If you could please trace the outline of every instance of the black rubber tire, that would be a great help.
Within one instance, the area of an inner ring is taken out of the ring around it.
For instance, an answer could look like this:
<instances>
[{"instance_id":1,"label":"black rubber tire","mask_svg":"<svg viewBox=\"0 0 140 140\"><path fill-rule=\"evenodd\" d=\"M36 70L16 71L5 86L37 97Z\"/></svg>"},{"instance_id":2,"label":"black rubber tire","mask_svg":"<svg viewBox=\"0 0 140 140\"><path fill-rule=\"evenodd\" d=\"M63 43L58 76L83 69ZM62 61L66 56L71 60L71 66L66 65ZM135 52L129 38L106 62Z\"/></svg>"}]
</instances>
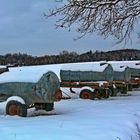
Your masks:
<instances>
[{"instance_id":1,"label":"black rubber tire","mask_svg":"<svg viewBox=\"0 0 140 140\"><path fill-rule=\"evenodd\" d=\"M26 117L27 115L27 106L26 105L14 100L12 100L8 102L6 106L6 114L12 116L17 115L22 117Z\"/></svg>"},{"instance_id":2,"label":"black rubber tire","mask_svg":"<svg viewBox=\"0 0 140 140\"><path fill-rule=\"evenodd\" d=\"M128 91L132 91L132 84L128 84Z\"/></svg>"},{"instance_id":3,"label":"black rubber tire","mask_svg":"<svg viewBox=\"0 0 140 140\"><path fill-rule=\"evenodd\" d=\"M106 99L109 98L109 94L110 96L109 91L111 89L103 89L102 92L103 92L102 96L103 94L102 98Z\"/></svg>"},{"instance_id":4,"label":"black rubber tire","mask_svg":"<svg viewBox=\"0 0 140 140\"><path fill-rule=\"evenodd\" d=\"M106 96L106 89L101 89L100 94L101 94L101 98L104 98L105 100Z\"/></svg>"},{"instance_id":5,"label":"black rubber tire","mask_svg":"<svg viewBox=\"0 0 140 140\"><path fill-rule=\"evenodd\" d=\"M90 94L90 99L93 100L95 99L95 94L96 93L92 92Z\"/></svg>"},{"instance_id":6,"label":"black rubber tire","mask_svg":"<svg viewBox=\"0 0 140 140\"><path fill-rule=\"evenodd\" d=\"M113 96L113 89L108 89L109 96Z\"/></svg>"},{"instance_id":7,"label":"black rubber tire","mask_svg":"<svg viewBox=\"0 0 140 140\"><path fill-rule=\"evenodd\" d=\"M124 86L121 90L121 94L127 94L127 88L125 87Z\"/></svg>"},{"instance_id":8,"label":"black rubber tire","mask_svg":"<svg viewBox=\"0 0 140 140\"><path fill-rule=\"evenodd\" d=\"M111 97L117 96L117 91L118 93L117 89L111 88L110 89L109 93Z\"/></svg>"},{"instance_id":9,"label":"black rubber tire","mask_svg":"<svg viewBox=\"0 0 140 140\"><path fill-rule=\"evenodd\" d=\"M102 97L101 93L99 89L95 89L94 92L95 96L97 99L101 99Z\"/></svg>"},{"instance_id":10,"label":"black rubber tire","mask_svg":"<svg viewBox=\"0 0 140 140\"><path fill-rule=\"evenodd\" d=\"M80 93L80 98L83 99L91 99L91 96L92 92L91 91L87 89L83 89Z\"/></svg>"},{"instance_id":11,"label":"black rubber tire","mask_svg":"<svg viewBox=\"0 0 140 140\"><path fill-rule=\"evenodd\" d=\"M45 108L43 108L47 111L52 111L54 108L54 103L46 103L45 106Z\"/></svg>"},{"instance_id":12,"label":"black rubber tire","mask_svg":"<svg viewBox=\"0 0 140 140\"><path fill-rule=\"evenodd\" d=\"M106 94L106 99L110 97L110 90L109 88Z\"/></svg>"}]
</instances>

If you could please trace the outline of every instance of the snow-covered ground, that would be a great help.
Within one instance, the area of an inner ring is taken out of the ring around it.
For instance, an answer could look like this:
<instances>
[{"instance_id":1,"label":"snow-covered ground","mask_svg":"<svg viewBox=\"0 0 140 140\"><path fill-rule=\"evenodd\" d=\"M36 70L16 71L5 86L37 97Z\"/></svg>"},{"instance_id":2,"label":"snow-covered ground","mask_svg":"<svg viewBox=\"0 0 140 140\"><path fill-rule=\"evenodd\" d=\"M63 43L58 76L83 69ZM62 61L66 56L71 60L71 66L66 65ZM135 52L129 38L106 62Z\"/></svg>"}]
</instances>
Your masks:
<instances>
[{"instance_id":1,"label":"snow-covered ground","mask_svg":"<svg viewBox=\"0 0 140 140\"><path fill-rule=\"evenodd\" d=\"M129 92L129 96L124 96L110 97L109 99L99 100L87 100L79 99L78 94L71 94L69 90L65 89L64 92L72 97L72 99L66 100L62 100L59 102L55 102L55 108L53 112L50 112L54 114L49 116L46 112L40 111L42 112L36 112L33 108L28 110L28 117L25 118L16 116L11 116L5 115L5 102L0 103L0 140L140 140L140 132L138 133L138 124L140 127L140 91ZM64 64L58 64L60 65L36 66L32 66L30 70L37 69L44 69L48 68L50 70L54 71L60 79L60 69ZM19 71L27 69L24 67L19 67L17 68L10 68L10 72L13 70ZM1 80L6 80L5 76L1 75ZM82 62L80 65L83 66ZM42 115L39 113L43 113Z\"/></svg>"},{"instance_id":2,"label":"snow-covered ground","mask_svg":"<svg viewBox=\"0 0 140 140\"><path fill-rule=\"evenodd\" d=\"M140 127L140 91L134 91L130 92L131 96L124 96L110 97L109 99L99 100L83 100L78 98L78 96L72 95L73 98L68 100L63 100L55 103L55 111L56 115L44 115L34 116L35 111L32 109L28 110L28 117L24 118L16 116L13 117L5 115L4 110L5 103L0 103L0 139L3 140L138 140L137 123Z\"/></svg>"}]
</instances>

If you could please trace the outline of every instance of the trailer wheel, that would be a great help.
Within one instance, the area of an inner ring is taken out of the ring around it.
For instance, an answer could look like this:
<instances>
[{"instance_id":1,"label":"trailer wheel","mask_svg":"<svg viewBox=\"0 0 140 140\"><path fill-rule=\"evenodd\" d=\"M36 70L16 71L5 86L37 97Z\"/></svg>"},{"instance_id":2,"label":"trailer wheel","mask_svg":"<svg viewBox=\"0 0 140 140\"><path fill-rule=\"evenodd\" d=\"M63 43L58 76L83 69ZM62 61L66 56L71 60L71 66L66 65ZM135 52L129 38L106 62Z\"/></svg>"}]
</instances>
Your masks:
<instances>
[{"instance_id":1,"label":"trailer wheel","mask_svg":"<svg viewBox=\"0 0 140 140\"><path fill-rule=\"evenodd\" d=\"M122 87L120 92L122 93L120 94L127 94L127 88L126 87Z\"/></svg>"},{"instance_id":2,"label":"trailer wheel","mask_svg":"<svg viewBox=\"0 0 140 140\"><path fill-rule=\"evenodd\" d=\"M21 103L17 101L12 100L8 102L6 106L6 114L13 116L16 115L23 117L26 117L27 115L27 106L25 104L21 104Z\"/></svg>"},{"instance_id":3,"label":"trailer wheel","mask_svg":"<svg viewBox=\"0 0 140 140\"><path fill-rule=\"evenodd\" d=\"M108 89L106 94L106 98L109 98L110 96L110 89Z\"/></svg>"},{"instance_id":4,"label":"trailer wheel","mask_svg":"<svg viewBox=\"0 0 140 140\"><path fill-rule=\"evenodd\" d=\"M52 111L54 108L54 103L46 103L45 106L45 108L43 108L47 111Z\"/></svg>"},{"instance_id":5,"label":"trailer wheel","mask_svg":"<svg viewBox=\"0 0 140 140\"><path fill-rule=\"evenodd\" d=\"M109 91L109 95L112 97L117 96L117 91L118 93L117 88L110 88Z\"/></svg>"},{"instance_id":6,"label":"trailer wheel","mask_svg":"<svg viewBox=\"0 0 140 140\"><path fill-rule=\"evenodd\" d=\"M100 89L95 89L94 92L96 98L101 99L101 94L99 90Z\"/></svg>"},{"instance_id":7,"label":"trailer wheel","mask_svg":"<svg viewBox=\"0 0 140 140\"><path fill-rule=\"evenodd\" d=\"M102 92L102 97L105 99L109 98L109 94L110 96L109 91L111 89L104 89L102 90L103 94Z\"/></svg>"},{"instance_id":8,"label":"trailer wheel","mask_svg":"<svg viewBox=\"0 0 140 140\"><path fill-rule=\"evenodd\" d=\"M91 97L92 92L91 91L87 89L83 89L80 93L80 98L85 99L90 99Z\"/></svg>"},{"instance_id":9,"label":"trailer wheel","mask_svg":"<svg viewBox=\"0 0 140 140\"><path fill-rule=\"evenodd\" d=\"M100 94L101 94L101 98L104 98L105 99L107 95L106 91L104 90L102 90Z\"/></svg>"}]
</instances>

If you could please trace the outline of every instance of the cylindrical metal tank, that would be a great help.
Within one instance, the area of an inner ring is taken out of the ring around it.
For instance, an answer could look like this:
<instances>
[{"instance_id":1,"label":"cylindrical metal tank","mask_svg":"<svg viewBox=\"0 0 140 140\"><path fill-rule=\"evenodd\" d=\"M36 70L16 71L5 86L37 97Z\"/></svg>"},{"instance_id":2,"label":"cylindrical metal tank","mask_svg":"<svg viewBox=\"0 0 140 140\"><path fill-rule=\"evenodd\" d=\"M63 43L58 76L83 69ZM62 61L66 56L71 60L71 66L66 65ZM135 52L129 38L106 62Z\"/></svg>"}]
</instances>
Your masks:
<instances>
[{"instance_id":1,"label":"cylindrical metal tank","mask_svg":"<svg viewBox=\"0 0 140 140\"><path fill-rule=\"evenodd\" d=\"M113 69L111 65L110 64L106 64L102 65L99 63L94 63L96 62L92 63L93 62L89 63L79 63L75 64L77 63L71 65L71 64L64 66L61 67L60 74L61 81L76 82L84 82L101 81L112 81L113 79Z\"/></svg>"},{"instance_id":2,"label":"cylindrical metal tank","mask_svg":"<svg viewBox=\"0 0 140 140\"><path fill-rule=\"evenodd\" d=\"M12 96L18 96L24 99L26 104L27 105L28 105L36 103L52 103L61 99L61 95L60 84L59 80L57 76L54 72L47 70L35 69L37 68L32 69L32 67L28 68L29 67L25 68L14 68L10 71L6 73L1 74L0 77L0 101L4 101L8 98Z\"/></svg>"},{"instance_id":3,"label":"cylindrical metal tank","mask_svg":"<svg viewBox=\"0 0 140 140\"><path fill-rule=\"evenodd\" d=\"M112 66L114 71L113 76L113 80L116 81L130 81L131 77L130 67L129 69L129 67L121 66L117 66L117 68L116 68Z\"/></svg>"}]
</instances>

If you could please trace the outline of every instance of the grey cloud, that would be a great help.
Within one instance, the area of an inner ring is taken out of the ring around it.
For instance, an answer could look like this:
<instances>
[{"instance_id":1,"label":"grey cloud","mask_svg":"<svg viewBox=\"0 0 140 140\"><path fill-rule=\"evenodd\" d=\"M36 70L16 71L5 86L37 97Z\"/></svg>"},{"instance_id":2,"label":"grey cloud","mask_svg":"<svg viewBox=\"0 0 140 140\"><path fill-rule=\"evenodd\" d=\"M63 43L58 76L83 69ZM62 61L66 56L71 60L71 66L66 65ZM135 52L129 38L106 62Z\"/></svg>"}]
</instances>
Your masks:
<instances>
[{"instance_id":1,"label":"grey cloud","mask_svg":"<svg viewBox=\"0 0 140 140\"><path fill-rule=\"evenodd\" d=\"M55 0L0 0L0 54L2 54L10 52L10 53L19 52L28 53L33 55L54 54L58 53L57 54L61 51L65 50L72 51L83 52L91 50L111 50L115 48L112 44L113 40L111 39L104 40L101 38L95 35L91 36L88 36L82 39L77 41L73 41L73 38L78 36L78 35L75 31L70 32L70 33L64 30L55 30L54 23L54 18L47 20L43 17L43 12L47 12L49 8L53 7L56 5L61 5L61 3L55 3ZM136 44L134 44L135 49L140 47ZM121 49L122 46L117 47ZM133 46L128 46L131 47Z\"/></svg>"},{"instance_id":2,"label":"grey cloud","mask_svg":"<svg viewBox=\"0 0 140 140\"><path fill-rule=\"evenodd\" d=\"M5 8L0 7L4 11L5 15L1 16L0 25L0 32L1 32L0 36L1 38L6 37L12 37L10 38L19 37L24 35L28 36L30 34L40 32L41 28L43 28L42 24L43 25L45 21L45 17L43 20L43 10L46 10L41 8L46 4L39 3L39 4L35 2L33 4L32 0L30 4L30 1L25 0L24 3L19 3L19 0L17 3L17 1L13 3L8 3Z\"/></svg>"}]
</instances>

